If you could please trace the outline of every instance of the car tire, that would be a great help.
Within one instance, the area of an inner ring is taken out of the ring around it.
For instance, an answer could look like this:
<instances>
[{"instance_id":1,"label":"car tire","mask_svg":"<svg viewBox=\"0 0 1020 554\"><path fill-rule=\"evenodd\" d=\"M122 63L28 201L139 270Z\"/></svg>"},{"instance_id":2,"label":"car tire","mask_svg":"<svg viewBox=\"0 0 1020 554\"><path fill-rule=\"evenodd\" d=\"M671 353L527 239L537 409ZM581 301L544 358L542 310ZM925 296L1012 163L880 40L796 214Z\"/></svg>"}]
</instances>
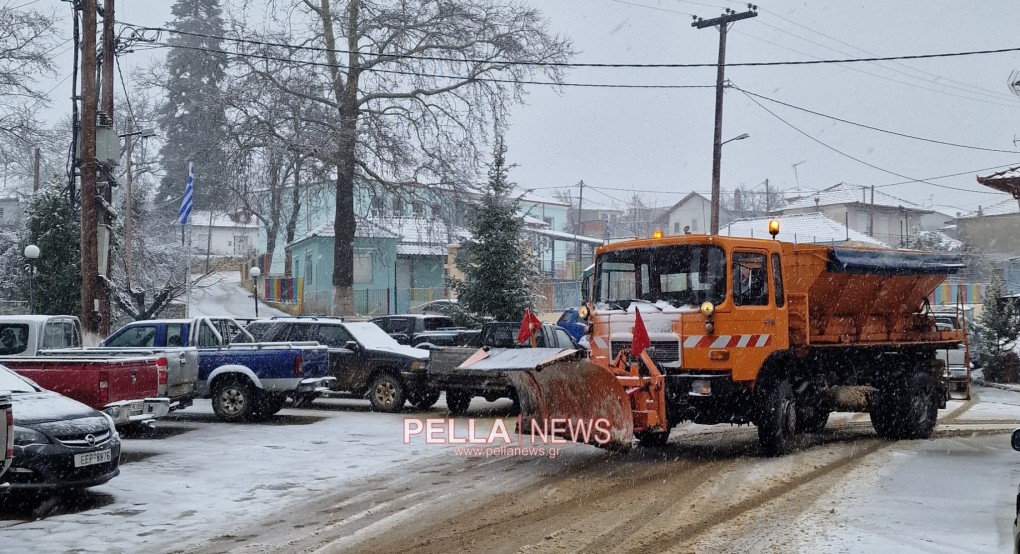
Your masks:
<instances>
[{"instance_id":1,"label":"car tire","mask_svg":"<svg viewBox=\"0 0 1020 554\"><path fill-rule=\"evenodd\" d=\"M260 418L266 418L274 415L281 411L285 405L287 398L283 395L275 395L263 392L259 395L258 402L256 406L256 417Z\"/></svg>"},{"instance_id":2,"label":"car tire","mask_svg":"<svg viewBox=\"0 0 1020 554\"><path fill-rule=\"evenodd\" d=\"M369 399L372 406L373 410L382 412L395 413L400 411L404 408L406 390L402 382L392 374L386 373L380 373L375 377L369 390Z\"/></svg>"},{"instance_id":3,"label":"car tire","mask_svg":"<svg viewBox=\"0 0 1020 554\"><path fill-rule=\"evenodd\" d=\"M462 391L448 391L446 393L446 403L451 415L458 416L465 414L469 408L472 398L472 394Z\"/></svg>"},{"instance_id":4,"label":"car tire","mask_svg":"<svg viewBox=\"0 0 1020 554\"><path fill-rule=\"evenodd\" d=\"M635 436L638 440L638 446L643 447L661 447L666 445L670 436L670 431L666 431L664 432L649 432L635 433Z\"/></svg>"},{"instance_id":5,"label":"car tire","mask_svg":"<svg viewBox=\"0 0 1020 554\"><path fill-rule=\"evenodd\" d=\"M433 407L437 403L440 396L440 391L431 389L421 392L413 396L411 402L419 410L427 410Z\"/></svg>"},{"instance_id":6,"label":"car tire","mask_svg":"<svg viewBox=\"0 0 1020 554\"><path fill-rule=\"evenodd\" d=\"M758 428L759 444L763 453L770 458L785 455L792 450L795 436L797 432L797 420L796 399L790 382L786 379L775 379L760 382L756 391L757 415L755 422Z\"/></svg>"},{"instance_id":7,"label":"car tire","mask_svg":"<svg viewBox=\"0 0 1020 554\"><path fill-rule=\"evenodd\" d=\"M242 422L251 419L255 413L256 401L255 388L247 378L235 378L229 377L218 380L213 388L212 405L215 414L219 419L229 422Z\"/></svg>"}]
</instances>

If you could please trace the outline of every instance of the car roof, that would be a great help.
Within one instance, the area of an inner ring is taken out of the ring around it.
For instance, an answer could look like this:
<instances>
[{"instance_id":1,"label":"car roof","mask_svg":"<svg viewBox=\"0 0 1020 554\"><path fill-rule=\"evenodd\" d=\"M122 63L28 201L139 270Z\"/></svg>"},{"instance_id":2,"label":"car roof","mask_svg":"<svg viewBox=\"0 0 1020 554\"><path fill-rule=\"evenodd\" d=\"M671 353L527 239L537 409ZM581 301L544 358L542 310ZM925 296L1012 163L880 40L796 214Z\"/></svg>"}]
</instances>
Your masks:
<instances>
[{"instance_id":1,"label":"car roof","mask_svg":"<svg viewBox=\"0 0 1020 554\"><path fill-rule=\"evenodd\" d=\"M377 316L371 319L373 320L395 318L416 318L420 319L435 318L440 318L449 319L449 316L443 314L429 313L411 313L409 314L390 314L381 316Z\"/></svg>"}]
</instances>

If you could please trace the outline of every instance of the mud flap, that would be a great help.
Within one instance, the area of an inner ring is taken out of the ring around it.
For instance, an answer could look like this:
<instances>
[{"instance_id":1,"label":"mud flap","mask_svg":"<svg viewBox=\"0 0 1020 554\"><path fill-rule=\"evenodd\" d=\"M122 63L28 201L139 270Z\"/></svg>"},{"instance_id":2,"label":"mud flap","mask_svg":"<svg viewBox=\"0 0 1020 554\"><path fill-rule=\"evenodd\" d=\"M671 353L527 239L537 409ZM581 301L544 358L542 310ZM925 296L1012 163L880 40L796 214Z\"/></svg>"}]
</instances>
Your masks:
<instances>
[{"instance_id":1,"label":"mud flap","mask_svg":"<svg viewBox=\"0 0 1020 554\"><path fill-rule=\"evenodd\" d=\"M548 432L554 427L567 430L557 434L567 439L613 450L627 450L632 447L634 436L633 416L628 395L613 373L586 360L577 358L577 351L572 349L540 348L522 349L492 349L478 352L462 364L458 369L476 371L500 371L516 390L521 408L521 433L530 435ZM591 429L589 433L570 432L581 427Z\"/></svg>"}]
</instances>

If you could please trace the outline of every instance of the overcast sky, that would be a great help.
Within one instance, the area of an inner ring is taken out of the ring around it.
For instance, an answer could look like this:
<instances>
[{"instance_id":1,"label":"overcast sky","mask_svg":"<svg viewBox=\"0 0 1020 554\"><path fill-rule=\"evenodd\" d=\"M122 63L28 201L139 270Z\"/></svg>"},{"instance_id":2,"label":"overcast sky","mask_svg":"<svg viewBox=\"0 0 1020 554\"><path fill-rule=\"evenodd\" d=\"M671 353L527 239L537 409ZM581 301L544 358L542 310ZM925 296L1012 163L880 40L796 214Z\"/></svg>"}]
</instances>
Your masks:
<instances>
[{"instance_id":1,"label":"overcast sky","mask_svg":"<svg viewBox=\"0 0 1020 554\"><path fill-rule=\"evenodd\" d=\"M996 153L935 144L879 133L762 101L764 105L804 133L794 130L734 89L726 92L723 139L747 133L751 138L724 145L722 163L722 188L757 185L767 179L775 189L820 189L840 182L883 187L883 191L923 205L934 204L965 212L1009 199L1007 195L989 192L974 181L981 168L1020 163L1019 99L1007 87L1010 72L1020 68L1020 53L1010 53L896 62L728 68L726 77L741 88L817 112L904 134L1015 153ZM577 193L576 182L585 180L585 201L625 200L638 190L653 204L669 205L691 190L709 192L711 183L714 89L613 89L533 86L525 105L515 108L508 140L510 162L518 164L511 177L523 186L548 194L559 188ZM760 4L759 17L735 23L728 37L728 63L923 54L1020 47L1020 5L1014 0L967 2L911 0L898 2L777 2ZM718 0L531 0L550 20L552 30L571 37L579 54L574 61L600 63L715 63L720 34L714 29L691 28L692 14L715 18L726 6L743 12L747 3ZM716 69L612 69L578 68L567 71L567 83L714 85ZM117 19L145 25L164 25L170 17L170 1L118 0ZM53 120L68 112L69 79L53 91ZM966 172L934 183L973 192L946 189L923 183L887 186L895 182ZM55 0L40 0L33 6L68 14L68 4ZM70 52L60 57L61 73L46 90L70 72ZM887 173L841 155L811 139L908 179ZM150 60L153 53L132 54L139 63ZM70 38L70 17L62 27Z\"/></svg>"}]
</instances>

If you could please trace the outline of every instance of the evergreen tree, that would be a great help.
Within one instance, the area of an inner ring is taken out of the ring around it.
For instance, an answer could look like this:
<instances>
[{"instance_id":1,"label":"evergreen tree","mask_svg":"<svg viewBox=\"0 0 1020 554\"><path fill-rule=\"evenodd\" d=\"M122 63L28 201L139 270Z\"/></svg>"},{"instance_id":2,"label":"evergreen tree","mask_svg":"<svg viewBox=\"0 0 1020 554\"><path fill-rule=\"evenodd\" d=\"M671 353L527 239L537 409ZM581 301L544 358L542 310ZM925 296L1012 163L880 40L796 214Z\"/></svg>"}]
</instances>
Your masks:
<instances>
[{"instance_id":1,"label":"evergreen tree","mask_svg":"<svg viewBox=\"0 0 1020 554\"><path fill-rule=\"evenodd\" d=\"M1020 309L1014 300L1004 299L1005 287L999 275L993 275L991 282L983 293L983 311L978 320L978 340L983 351L984 375L988 381L1001 382L1006 375L1005 367L1009 360L1016 357L1013 349L1020 334Z\"/></svg>"},{"instance_id":2,"label":"evergreen tree","mask_svg":"<svg viewBox=\"0 0 1020 554\"><path fill-rule=\"evenodd\" d=\"M45 187L31 199L27 209L27 224L25 240L21 247L31 244L38 246L41 254L36 263L36 274L34 280L35 312L43 314L79 314L81 277L80 266L80 231L78 217L59 184L51 183ZM28 298L27 281L24 297Z\"/></svg>"},{"instance_id":3,"label":"evergreen tree","mask_svg":"<svg viewBox=\"0 0 1020 554\"><path fill-rule=\"evenodd\" d=\"M225 181L225 156L226 118L222 90L227 64L227 56L214 50L224 50L218 39L202 36L171 34L167 41L171 48L167 56L166 101L157 114L165 139L161 152L165 174L157 198L163 200L181 197L188 174L189 162L194 163L195 172L194 209L217 209L223 207L223 201L230 196ZM177 0L172 9L174 19L169 25L176 30L202 35L225 36L219 0ZM176 212L179 202L165 203L168 209Z\"/></svg>"},{"instance_id":4,"label":"evergreen tree","mask_svg":"<svg viewBox=\"0 0 1020 554\"><path fill-rule=\"evenodd\" d=\"M505 160L506 146L498 137L493 161L488 172L489 179L484 194L477 205L471 207L467 215L467 223L473 237L466 242L458 253L457 264L465 274L465 279L453 281L460 305L468 312L501 320L519 320L525 308L533 307L534 300L532 286L538 278L537 268L532 262L528 245L522 234L524 226L518 200L511 196L513 186L508 180L509 168Z\"/></svg>"}]
</instances>

